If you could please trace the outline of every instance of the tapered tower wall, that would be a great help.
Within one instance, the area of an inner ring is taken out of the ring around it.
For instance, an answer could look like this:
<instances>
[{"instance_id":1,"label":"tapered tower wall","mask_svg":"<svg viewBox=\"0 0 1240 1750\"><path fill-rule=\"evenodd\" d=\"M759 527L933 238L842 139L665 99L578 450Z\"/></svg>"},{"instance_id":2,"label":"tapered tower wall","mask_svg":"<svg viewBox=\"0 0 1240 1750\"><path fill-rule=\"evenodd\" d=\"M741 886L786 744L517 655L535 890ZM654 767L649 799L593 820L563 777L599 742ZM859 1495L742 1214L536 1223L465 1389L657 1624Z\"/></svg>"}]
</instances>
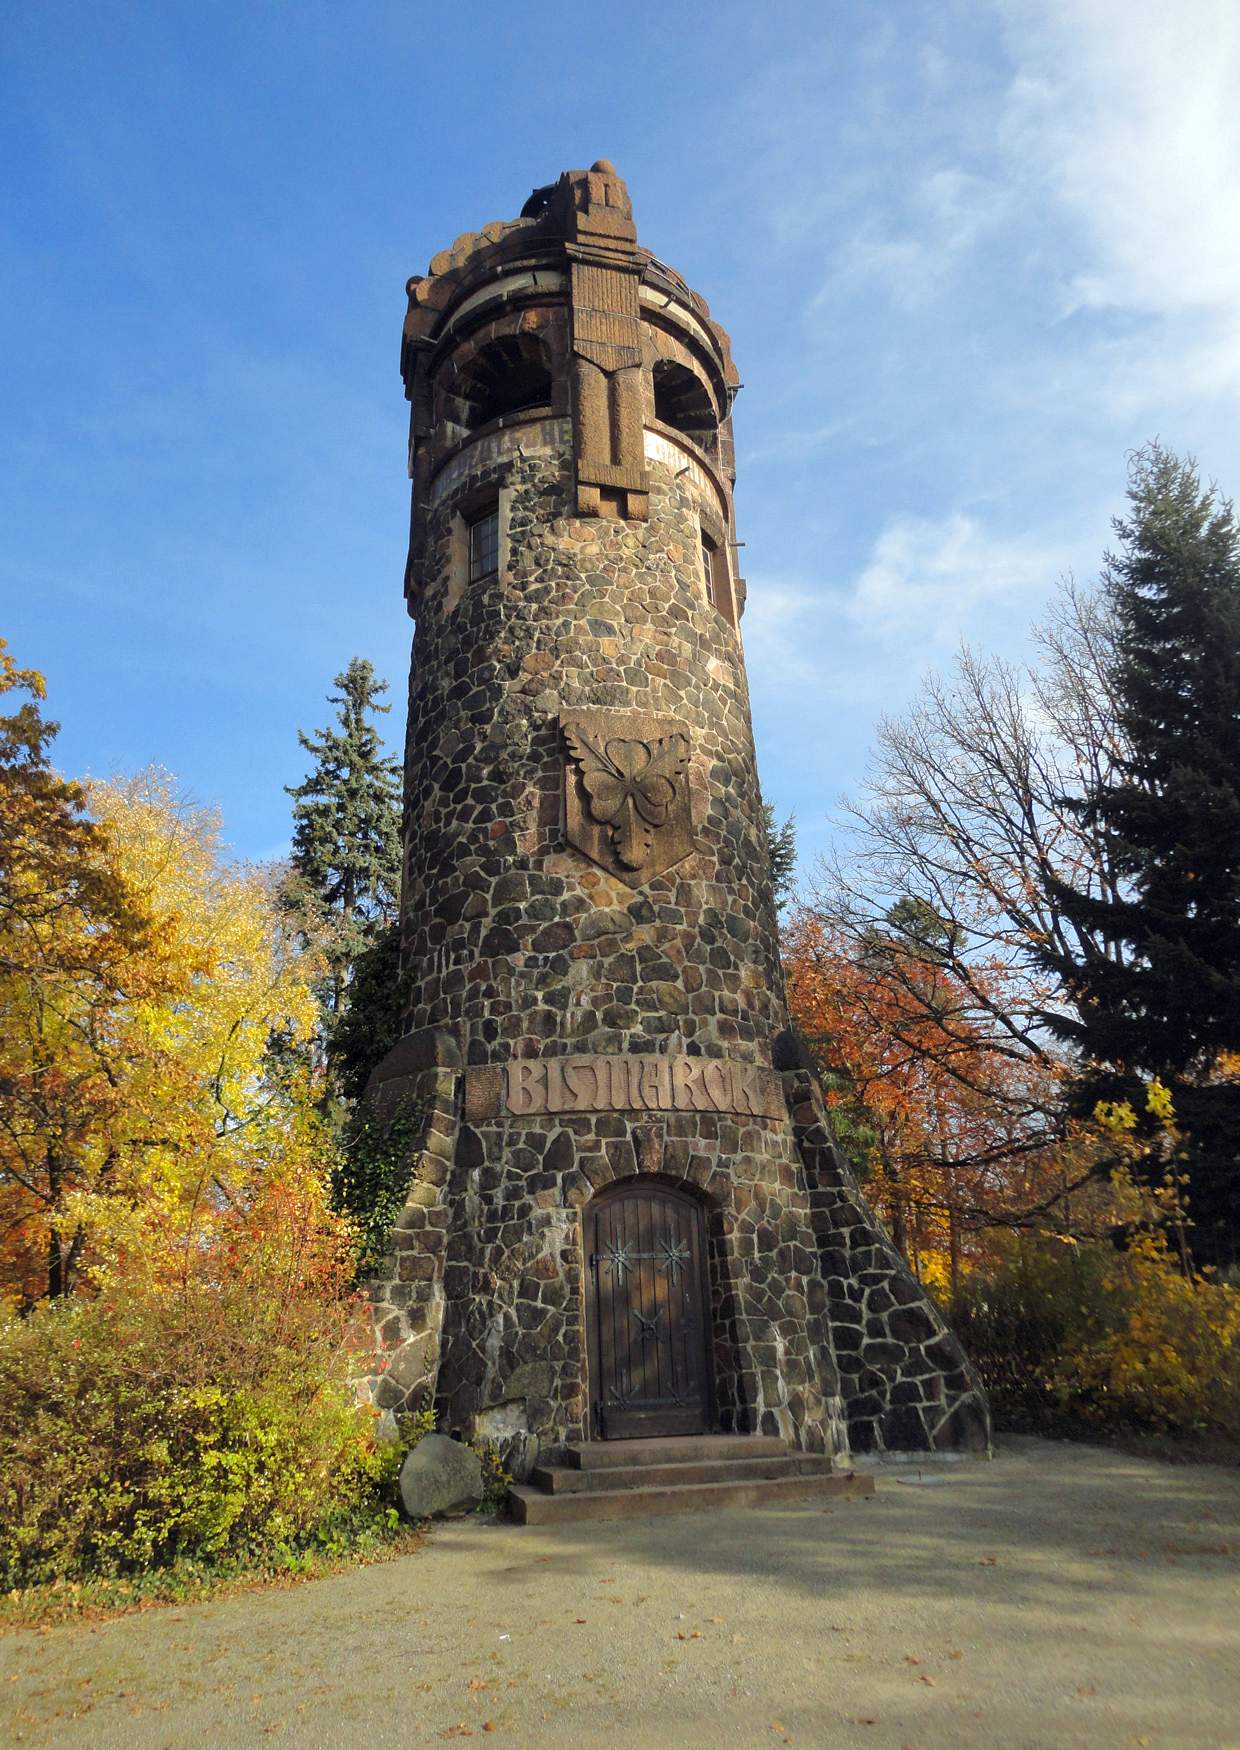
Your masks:
<instances>
[{"instance_id":1,"label":"tapered tower wall","mask_svg":"<svg viewBox=\"0 0 1240 1750\"><path fill-rule=\"evenodd\" d=\"M788 1033L740 631L745 591L735 560L730 406L737 383L726 336L679 277L637 245L624 184L602 163L536 192L521 219L457 241L411 289L402 366L410 399L414 506L406 589L417 623L409 692L402 951L409 998L406 1036L374 1077L372 1102L416 1117L413 1177L389 1261L372 1286L383 1355L369 1386L380 1407L400 1411L432 1389L449 1428L501 1437L516 1462L567 1439L608 1433L605 1383L587 1338L591 1259L583 1249L583 1211L607 1187L640 1177L687 1190L704 1210L708 1257L707 1390L713 1426L781 1434L809 1450L986 1442L985 1406L962 1354L865 1204L830 1140L819 1094Z\"/></svg>"}]
</instances>

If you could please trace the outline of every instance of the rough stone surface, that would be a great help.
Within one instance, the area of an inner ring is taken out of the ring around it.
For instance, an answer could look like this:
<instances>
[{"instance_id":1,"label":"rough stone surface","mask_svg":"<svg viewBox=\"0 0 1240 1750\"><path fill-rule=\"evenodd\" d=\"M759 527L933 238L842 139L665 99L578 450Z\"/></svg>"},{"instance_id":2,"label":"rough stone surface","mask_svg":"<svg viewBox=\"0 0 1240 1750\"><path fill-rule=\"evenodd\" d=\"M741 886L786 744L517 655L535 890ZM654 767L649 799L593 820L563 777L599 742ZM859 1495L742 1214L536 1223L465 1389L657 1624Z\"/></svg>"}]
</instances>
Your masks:
<instances>
[{"instance_id":1,"label":"rough stone surface","mask_svg":"<svg viewBox=\"0 0 1240 1750\"><path fill-rule=\"evenodd\" d=\"M481 1463L477 1454L466 1445L436 1433L430 1433L423 1436L407 1455L402 1465L399 1482L402 1502L407 1515L414 1520L465 1512L478 1505L482 1497Z\"/></svg>"},{"instance_id":2,"label":"rough stone surface","mask_svg":"<svg viewBox=\"0 0 1240 1750\"><path fill-rule=\"evenodd\" d=\"M518 1469L534 1454L595 1433L586 1338L582 1209L608 1187L642 1174L690 1193L705 1209L715 1414L722 1431L771 1433L810 1453L988 1443L987 1407L966 1359L870 1211L832 1143L816 1084L790 1041L739 627L745 587L735 572L731 398L738 382L726 338L702 299L637 243L624 186L610 170L569 173L533 197L520 220L459 239L411 289L404 356L415 499L406 590L417 621L409 688L402 955L412 991L404 1039L375 1077L371 1096L390 1110L411 1099L423 1114L408 1202L372 1288L380 1355L363 1388L382 1410L401 1413L433 1389L444 1428L470 1436L492 1426ZM568 1110L557 1094L589 1058L669 1059L666 1103L656 1074L636 1111L596 1092ZM495 569L471 565L471 520L495 514ZM521 1114L505 1091L542 1089ZM770 1092L751 1102L737 1066Z\"/></svg>"}]
</instances>

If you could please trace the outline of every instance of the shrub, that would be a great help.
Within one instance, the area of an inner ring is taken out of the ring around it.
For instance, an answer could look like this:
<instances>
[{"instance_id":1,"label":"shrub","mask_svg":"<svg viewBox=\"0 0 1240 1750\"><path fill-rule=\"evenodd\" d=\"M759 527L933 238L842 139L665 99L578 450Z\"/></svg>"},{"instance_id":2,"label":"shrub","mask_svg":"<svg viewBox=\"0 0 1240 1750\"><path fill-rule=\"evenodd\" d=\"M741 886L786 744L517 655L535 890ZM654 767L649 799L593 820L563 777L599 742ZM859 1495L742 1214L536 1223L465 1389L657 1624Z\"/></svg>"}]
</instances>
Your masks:
<instances>
[{"instance_id":1,"label":"shrub","mask_svg":"<svg viewBox=\"0 0 1240 1750\"><path fill-rule=\"evenodd\" d=\"M355 1407L348 1385L351 1253L340 1223L322 1208L312 1184L271 1183L205 1246L149 1247L150 1268L132 1257L110 1273L95 1299L45 1305L0 1327L0 1583L8 1586L92 1574L125 1574L182 1560L260 1559L330 1539L360 1515L389 1515L400 1449L375 1442L373 1412Z\"/></svg>"},{"instance_id":2,"label":"shrub","mask_svg":"<svg viewBox=\"0 0 1240 1750\"><path fill-rule=\"evenodd\" d=\"M987 1386L997 1418L1011 1427L1055 1432L1074 1422L1109 1430L1240 1437L1240 1292L1230 1285L1180 1273L1159 1237L1143 1234L1124 1252L1099 1241L1070 1246L1046 1237L1011 1240L994 1265L965 1279L948 1312Z\"/></svg>"}]
</instances>

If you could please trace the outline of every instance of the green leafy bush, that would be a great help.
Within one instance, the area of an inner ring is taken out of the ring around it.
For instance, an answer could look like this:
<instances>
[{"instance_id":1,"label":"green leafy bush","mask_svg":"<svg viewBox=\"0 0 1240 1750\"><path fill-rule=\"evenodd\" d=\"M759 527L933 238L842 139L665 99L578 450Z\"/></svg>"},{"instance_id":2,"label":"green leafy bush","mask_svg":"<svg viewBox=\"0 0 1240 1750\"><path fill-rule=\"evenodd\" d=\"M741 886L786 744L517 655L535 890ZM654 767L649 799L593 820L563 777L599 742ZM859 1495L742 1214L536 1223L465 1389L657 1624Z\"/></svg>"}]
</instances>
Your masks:
<instances>
[{"instance_id":1,"label":"green leafy bush","mask_svg":"<svg viewBox=\"0 0 1240 1750\"><path fill-rule=\"evenodd\" d=\"M1181 1274L1160 1238L1144 1234L1123 1252L1103 1242L1066 1244L1047 1237L1012 1239L994 1264L965 1278L947 1312L984 1380L999 1424L1028 1431L1059 1432L1084 1424L1115 1432L1134 1431L1181 1435L1219 1435L1240 1442L1240 1291L1228 1284Z\"/></svg>"},{"instance_id":2,"label":"green leafy bush","mask_svg":"<svg viewBox=\"0 0 1240 1750\"><path fill-rule=\"evenodd\" d=\"M376 1442L374 1412L356 1407L348 1383L350 1333L356 1310L347 1292L352 1257L336 1221L315 1205L274 1194L246 1209L230 1239L209 1249L186 1248L176 1272L131 1260L102 1281L98 1298L47 1305L0 1324L0 1584L9 1587L75 1576L133 1573L182 1561L264 1560L313 1546L329 1550L355 1534L363 1522L395 1525L394 1498L401 1449Z\"/></svg>"}]
</instances>

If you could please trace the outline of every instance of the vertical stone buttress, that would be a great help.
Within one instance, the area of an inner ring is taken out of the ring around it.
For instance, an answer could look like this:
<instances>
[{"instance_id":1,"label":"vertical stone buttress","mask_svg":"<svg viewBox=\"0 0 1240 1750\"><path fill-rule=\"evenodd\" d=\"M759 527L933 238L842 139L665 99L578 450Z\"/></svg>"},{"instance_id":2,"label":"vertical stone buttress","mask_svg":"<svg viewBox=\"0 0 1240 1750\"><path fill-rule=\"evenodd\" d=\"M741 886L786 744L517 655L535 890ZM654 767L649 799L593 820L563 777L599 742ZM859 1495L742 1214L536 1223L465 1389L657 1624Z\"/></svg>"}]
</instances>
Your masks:
<instances>
[{"instance_id":1,"label":"vertical stone buttress","mask_svg":"<svg viewBox=\"0 0 1240 1750\"><path fill-rule=\"evenodd\" d=\"M585 1334L583 1208L605 1187L642 1174L687 1189L706 1211L715 1422L721 1429L781 1434L807 1450L984 1446L989 1438L986 1404L963 1353L867 1206L830 1136L819 1090L789 1036L739 630L746 592L735 561L731 403L738 384L727 336L677 274L638 245L625 185L605 161L535 191L519 219L463 236L411 282L401 364L411 409L412 526L405 592L416 620L406 749L403 961L410 992L406 1035L373 1078L371 1100L414 1113L420 1126L408 1199L373 1291L382 1355L369 1387L380 1407L400 1412L432 1390L448 1429L500 1438L519 1469L535 1449L599 1433Z\"/></svg>"}]
</instances>

